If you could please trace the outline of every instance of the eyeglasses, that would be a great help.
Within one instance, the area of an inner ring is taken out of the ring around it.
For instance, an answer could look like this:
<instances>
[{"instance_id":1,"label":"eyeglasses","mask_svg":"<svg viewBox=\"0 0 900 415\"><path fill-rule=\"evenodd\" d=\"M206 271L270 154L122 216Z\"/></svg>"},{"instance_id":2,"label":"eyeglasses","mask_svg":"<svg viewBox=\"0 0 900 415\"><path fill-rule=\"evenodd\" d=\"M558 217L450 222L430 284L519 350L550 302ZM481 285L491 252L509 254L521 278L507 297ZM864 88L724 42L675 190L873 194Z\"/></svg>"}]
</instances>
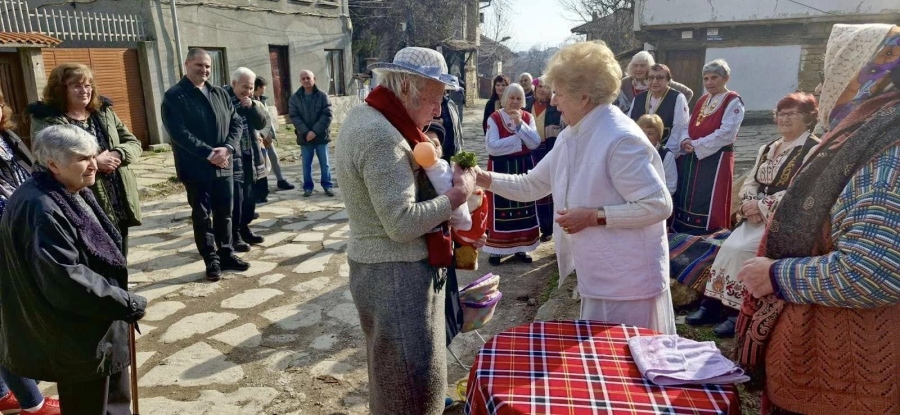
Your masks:
<instances>
[{"instance_id":1,"label":"eyeglasses","mask_svg":"<svg viewBox=\"0 0 900 415\"><path fill-rule=\"evenodd\" d=\"M88 84L69 84L68 86L73 89L80 90L89 91L93 89L92 85Z\"/></svg>"},{"instance_id":2,"label":"eyeglasses","mask_svg":"<svg viewBox=\"0 0 900 415\"><path fill-rule=\"evenodd\" d=\"M647 79L652 81L655 80L660 81L667 80L667 76L665 75L651 75L647 77Z\"/></svg>"},{"instance_id":3,"label":"eyeglasses","mask_svg":"<svg viewBox=\"0 0 900 415\"><path fill-rule=\"evenodd\" d=\"M780 112L776 114L776 118L778 119L782 119L791 120L802 114L803 113L797 112Z\"/></svg>"}]
</instances>

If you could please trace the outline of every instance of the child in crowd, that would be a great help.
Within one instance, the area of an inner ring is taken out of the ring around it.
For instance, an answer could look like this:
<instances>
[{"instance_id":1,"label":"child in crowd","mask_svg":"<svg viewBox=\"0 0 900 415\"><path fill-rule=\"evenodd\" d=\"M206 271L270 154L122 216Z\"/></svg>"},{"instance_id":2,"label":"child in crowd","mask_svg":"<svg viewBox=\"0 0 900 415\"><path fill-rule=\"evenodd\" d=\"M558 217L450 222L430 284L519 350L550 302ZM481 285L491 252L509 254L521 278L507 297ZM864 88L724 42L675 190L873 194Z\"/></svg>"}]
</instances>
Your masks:
<instances>
[{"instance_id":1,"label":"child in crowd","mask_svg":"<svg viewBox=\"0 0 900 415\"><path fill-rule=\"evenodd\" d=\"M651 143L658 151L663 163L664 169L666 186L670 194L674 196L677 186L678 176L675 155L668 150L665 146L660 146L660 140L664 131L664 124L662 119L656 114L645 114L638 119L637 123L644 132Z\"/></svg>"}]
</instances>

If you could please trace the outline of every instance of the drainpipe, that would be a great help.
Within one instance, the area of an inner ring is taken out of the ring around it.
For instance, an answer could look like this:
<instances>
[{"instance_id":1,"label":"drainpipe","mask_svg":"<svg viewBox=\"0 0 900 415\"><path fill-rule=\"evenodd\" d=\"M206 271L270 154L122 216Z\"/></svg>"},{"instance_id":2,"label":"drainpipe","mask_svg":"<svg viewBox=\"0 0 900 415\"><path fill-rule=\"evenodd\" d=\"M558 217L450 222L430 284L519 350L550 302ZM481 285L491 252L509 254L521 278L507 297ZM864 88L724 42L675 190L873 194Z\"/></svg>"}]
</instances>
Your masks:
<instances>
[{"instance_id":1,"label":"drainpipe","mask_svg":"<svg viewBox=\"0 0 900 415\"><path fill-rule=\"evenodd\" d=\"M180 78L184 75L183 70L183 65L181 65L181 59L185 59L182 49L182 43L181 45L179 26L177 15L176 6L176 0L170 0L170 4L173 24L174 31L174 35L176 46L176 50L178 57L179 62L178 69Z\"/></svg>"}]
</instances>

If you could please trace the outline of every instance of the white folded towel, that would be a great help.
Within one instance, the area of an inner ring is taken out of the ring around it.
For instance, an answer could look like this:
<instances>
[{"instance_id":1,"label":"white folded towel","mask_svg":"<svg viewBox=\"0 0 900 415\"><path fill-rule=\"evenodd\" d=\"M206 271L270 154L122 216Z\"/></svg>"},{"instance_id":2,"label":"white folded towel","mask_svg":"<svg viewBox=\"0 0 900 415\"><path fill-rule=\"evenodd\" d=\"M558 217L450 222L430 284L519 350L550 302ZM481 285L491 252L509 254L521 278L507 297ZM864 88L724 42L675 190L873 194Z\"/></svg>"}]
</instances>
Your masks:
<instances>
[{"instance_id":1,"label":"white folded towel","mask_svg":"<svg viewBox=\"0 0 900 415\"><path fill-rule=\"evenodd\" d=\"M749 381L743 370L722 355L714 342L699 342L674 335L659 335L655 336L636 336L628 339L628 344L634 359L642 375L656 385L665 386L692 384L729 384Z\"/></svg>"}]
</instances>

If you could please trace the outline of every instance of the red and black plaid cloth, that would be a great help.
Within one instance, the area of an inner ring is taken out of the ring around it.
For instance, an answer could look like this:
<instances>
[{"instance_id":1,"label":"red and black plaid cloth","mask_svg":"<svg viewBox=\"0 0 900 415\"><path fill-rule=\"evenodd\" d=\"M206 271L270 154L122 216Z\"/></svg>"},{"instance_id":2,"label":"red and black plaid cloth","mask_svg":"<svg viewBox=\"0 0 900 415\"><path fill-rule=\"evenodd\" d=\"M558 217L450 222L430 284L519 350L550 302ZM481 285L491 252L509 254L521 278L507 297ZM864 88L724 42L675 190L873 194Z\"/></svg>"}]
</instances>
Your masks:
<instances>
[{"instance_id":1,"label":"red and black plaid cloth","mask_svg":"<svg viewBox=\"0 0 900 415\"><path fill-rule=\"evenodd\" d=\"M648 329L583 320L575 321L537 322L516 327L499 334L486 343L477 357L469 375L465 411L467 415L552 414L710 414L735 415L740 413L738 395L734 385L695 385L680 387L660 387L643 378L632 358L627 342L630 336L650 336L658 334Z\"/></svg>"}]
</instances>

